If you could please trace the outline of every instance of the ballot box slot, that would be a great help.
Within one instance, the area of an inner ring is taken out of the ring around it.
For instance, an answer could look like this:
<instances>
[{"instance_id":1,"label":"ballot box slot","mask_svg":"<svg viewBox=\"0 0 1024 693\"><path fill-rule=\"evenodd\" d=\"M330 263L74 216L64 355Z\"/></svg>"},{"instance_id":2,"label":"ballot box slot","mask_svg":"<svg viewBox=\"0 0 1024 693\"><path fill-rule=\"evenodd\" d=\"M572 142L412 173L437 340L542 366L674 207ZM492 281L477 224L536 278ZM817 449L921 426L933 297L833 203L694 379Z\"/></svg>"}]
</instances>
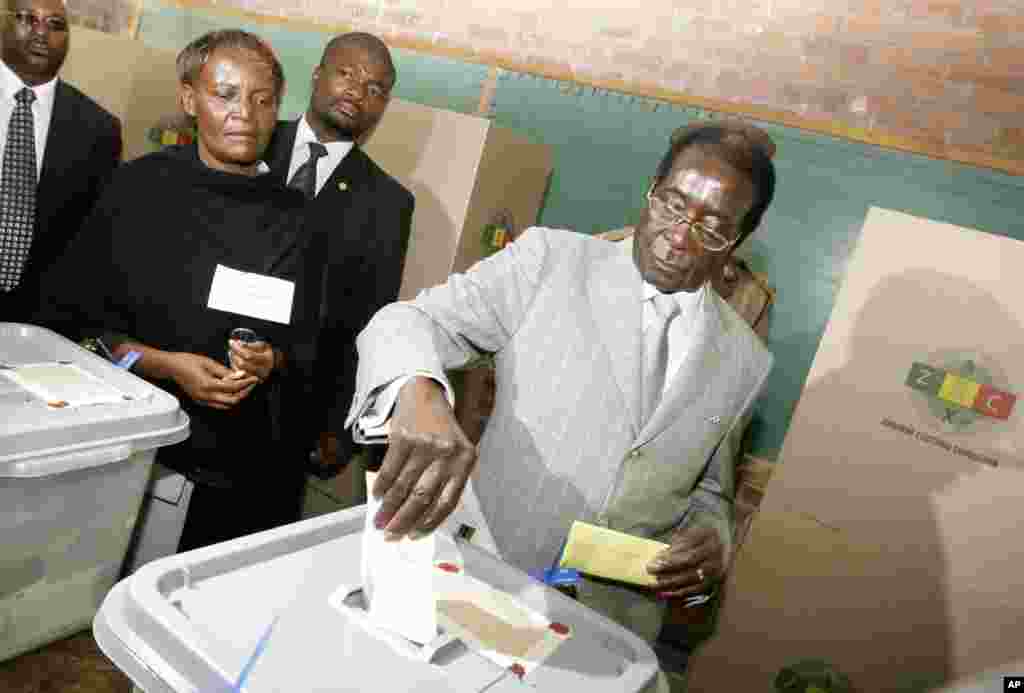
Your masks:
<instances>
[{"instance_id":1,"label":"ballot box slot","mask_svg":"<svg viewBox=\"0 0 1024 693\"><path fill-rule=\"evenodd\" d=\"M329 599L329 603L371 633L387 643L403 655L439 666L450 664L460 656L469 653L469 649L456 637L446 632L439 626L437 636L427 643L416 643L398 635L387 632L373 624L369 615L369 605L364 590L360 587L342 587Z\"/></svg>"}]
</instances>

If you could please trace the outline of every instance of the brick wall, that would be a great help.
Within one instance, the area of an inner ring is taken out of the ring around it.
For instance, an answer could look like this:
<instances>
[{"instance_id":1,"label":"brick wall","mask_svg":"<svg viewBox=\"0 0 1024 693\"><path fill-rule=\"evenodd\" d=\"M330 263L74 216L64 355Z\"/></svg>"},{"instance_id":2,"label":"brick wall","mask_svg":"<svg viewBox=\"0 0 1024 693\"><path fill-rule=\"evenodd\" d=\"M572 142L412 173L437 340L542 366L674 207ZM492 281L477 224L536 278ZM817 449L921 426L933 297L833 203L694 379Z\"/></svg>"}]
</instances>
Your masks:
<instances>
[{"instance_id":1,"label":"brick wall","mask_svg":"<svg viewBox=\"0 0 1024 693\"><path fill-rule=\"evenodd\" d=\"M902 143L924 152L983 162L989 158L1024 164L1024 24L1024 0L715 0L711 2L579 0L557 3L547 0L494 0L484 3L461 0L220 0L207 5L333 25L350 25L399 40L424 41L509 65L539 65L585 82L624 83L647 91L660 90L738 106L760 116L782 115L792 123L828 124L830 130L880 142ZM69 4L102 8L128 3L69 0ZM203 0L183 0L183 4L202 5Z\"/></svg>"}]
</instances>

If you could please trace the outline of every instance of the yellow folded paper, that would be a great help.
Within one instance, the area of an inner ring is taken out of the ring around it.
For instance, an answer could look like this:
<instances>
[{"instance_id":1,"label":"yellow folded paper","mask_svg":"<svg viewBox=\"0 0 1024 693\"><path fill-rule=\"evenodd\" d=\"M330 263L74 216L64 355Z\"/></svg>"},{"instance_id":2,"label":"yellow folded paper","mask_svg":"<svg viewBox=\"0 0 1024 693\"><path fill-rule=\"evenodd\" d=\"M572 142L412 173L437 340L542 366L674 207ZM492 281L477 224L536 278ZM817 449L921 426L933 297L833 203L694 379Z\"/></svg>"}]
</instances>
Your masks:
<instances>
[{"instance_id":1,"label":"yellow folded paper","mask_svg":"<svg viewBox=\"0 0 1024 693\"><path fill-rule=\"evenodd\" d=\"M668 548L668 544L635 536L575 520L570 530L559 567L573 568L589 575L631 584L648 587L655 585L655 578L646 571L647 564L661 551Z\"/></svg>"}]
</instances>

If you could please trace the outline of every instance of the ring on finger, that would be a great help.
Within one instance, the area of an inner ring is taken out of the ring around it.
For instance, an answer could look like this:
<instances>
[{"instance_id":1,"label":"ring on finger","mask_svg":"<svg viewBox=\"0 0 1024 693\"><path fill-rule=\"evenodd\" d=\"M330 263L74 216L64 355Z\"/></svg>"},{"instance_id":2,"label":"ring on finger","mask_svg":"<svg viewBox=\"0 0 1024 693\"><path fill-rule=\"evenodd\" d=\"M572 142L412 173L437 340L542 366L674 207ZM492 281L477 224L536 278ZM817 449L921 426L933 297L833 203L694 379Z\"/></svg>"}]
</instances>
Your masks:
<instances>
[{"instance_id":1,"label":"ring on finger","mask_svg":"<svg viewBox=\"0 0 1024 693\"><path fill-rule=\"evenodd\" d=\"M703 568L699 567L698 567L696 571L699 582L704 583L705 581L705 574Z\"/></svg>"},{"instance_id":2,"label":"ring on finger","mask_svg":"<svg viewBox=\"0 0 1024 693\"><path fill-rule=\"evenodd\" d=\"M426 529L423 524L433 524L433 522L427 522L432 520L438 509L441 499L442 494L438 491L431 499L430 503L424 506L421 516L416 528L420 532L426 532L433 531L434 527Z\"/></svg>"}]
</instances>

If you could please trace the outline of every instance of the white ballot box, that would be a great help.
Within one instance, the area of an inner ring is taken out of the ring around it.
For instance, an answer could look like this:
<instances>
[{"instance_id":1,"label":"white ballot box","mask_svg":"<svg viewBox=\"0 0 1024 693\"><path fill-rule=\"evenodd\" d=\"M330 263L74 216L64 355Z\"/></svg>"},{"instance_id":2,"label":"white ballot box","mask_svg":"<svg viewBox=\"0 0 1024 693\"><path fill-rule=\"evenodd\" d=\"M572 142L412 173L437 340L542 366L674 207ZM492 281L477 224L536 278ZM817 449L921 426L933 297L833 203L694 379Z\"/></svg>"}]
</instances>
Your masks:
<instances>
[{"instance_id":1,"label":"white ballot box","mask_svg":"<svg viewBox=\"0 0 1024 693\"><path fill-rule=\"evenodd\" d=\"M315 691L375 691L400 692L483 691L494 693L521 690L611 692L640 692L655 680L658 662L648 645L631 633L470 544L438 533L436 555L437 585L460 577L477 585L460 596L439 597L437 639L420 645L380 629L369 619L361 589L361 555L366 506L358 507L155 561L113 587L96 616L93 634L104 653L145 693Z\"/></svg>"},{"instance_id":2,"label":"white ballot box","mask_svg":"<svg viewBox=\"0 0 1024 693\"><path fill-rule=\"evenodd\" d=\"M26 325L0 322L0 661L87 627L105 595L119 575L157 448L186 439L189 423L175 398L47 329Z\"/></svg>"},{"instance_id":3,"label":"white ballot box","mask_svg":"<svg viewBox=\"0 0 1024 693\"><path fill-rule=\"evenodd\" d=\"M1020 350L1024 337L1024 242L876 208L869 212L789 428L775 473L726 581L716 633L696 650L688 665L689 692L770 690L781 670L818 660L848 677L856 690L880 693L930 690L1020 657L1024 635L1024 554L1017 539L1024 521L1024 371Z\"/></svg>"}]
</instances>

